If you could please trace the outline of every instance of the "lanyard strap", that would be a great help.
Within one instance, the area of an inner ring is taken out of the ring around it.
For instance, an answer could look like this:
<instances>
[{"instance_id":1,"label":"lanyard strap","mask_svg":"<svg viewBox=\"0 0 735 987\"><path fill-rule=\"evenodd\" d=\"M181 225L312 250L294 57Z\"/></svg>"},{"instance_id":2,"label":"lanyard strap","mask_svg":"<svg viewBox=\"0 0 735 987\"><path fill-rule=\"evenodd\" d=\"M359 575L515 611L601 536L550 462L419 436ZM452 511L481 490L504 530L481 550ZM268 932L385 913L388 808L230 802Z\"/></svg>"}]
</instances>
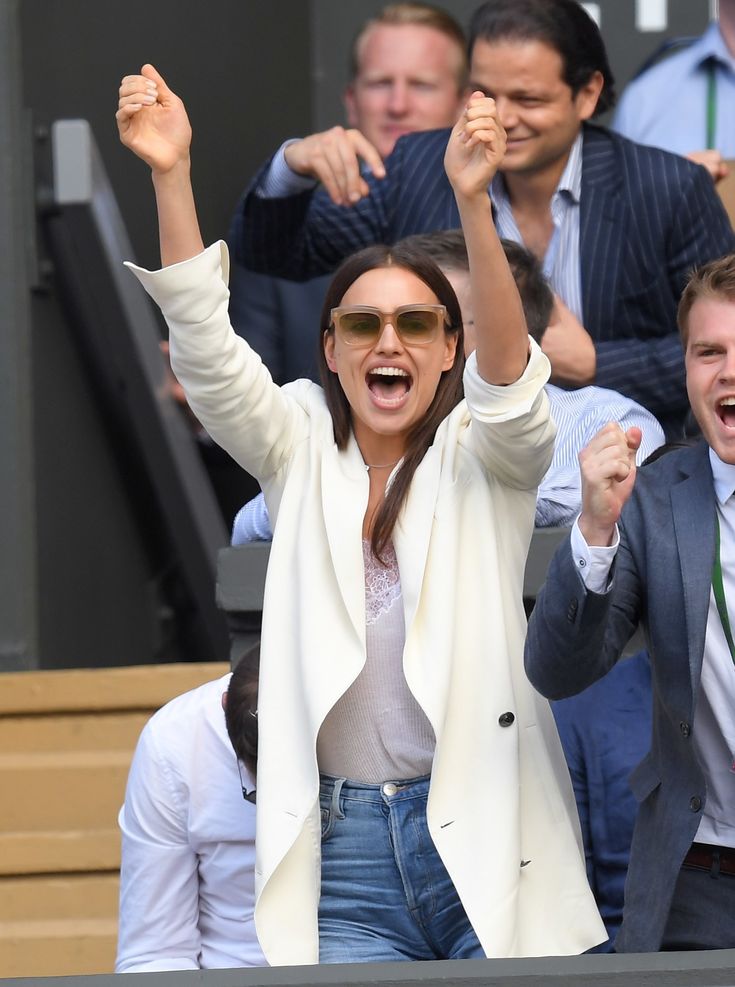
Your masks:
<instances>
[{"instance_id":1,"label":"lanyard strap","mask_svg":"<svg viewBox=\"0 0 735 987\"><path fill-rule=\"evenodd\" d=\"M719 518L716 513L715 517L716 523L716 549L712 579L713 591L718 612L733 663L735 664L735 646L725 599L720 552L720 529Z\"/></svg>"},{"instance_id":2,"label":"lanyard strap","mask_svg":"<svg viewBox=\"0 0 735 987\"><path fill-rule=\"evenodd\" d=\"M706 62L707 74L706 119L706 149L715 149L716 123L717 96L716 92L717 88L716 74L717 64L714 57L710 57Z\"/></svg>"}]
</instances>

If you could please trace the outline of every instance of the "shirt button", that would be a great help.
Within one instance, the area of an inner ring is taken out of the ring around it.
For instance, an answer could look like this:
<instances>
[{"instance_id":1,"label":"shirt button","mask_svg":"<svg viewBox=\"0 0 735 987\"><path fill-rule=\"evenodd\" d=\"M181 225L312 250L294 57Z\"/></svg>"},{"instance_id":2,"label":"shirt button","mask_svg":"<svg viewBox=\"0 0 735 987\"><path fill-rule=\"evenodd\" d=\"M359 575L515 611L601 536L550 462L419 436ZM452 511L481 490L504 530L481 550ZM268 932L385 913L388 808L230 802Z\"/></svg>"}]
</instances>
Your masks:
<instances>
[{"instance_id":1,"label":"shirt button","mask_svg":"<svg viewBox=\"0 0 735 987\"><path fill-rule=\"evenodd\" d=\"M514 723L515 717L512 712L509 711L502 714L499 718L498 722L501 727L509 727Z\"/></svg>"},{"instance_id":2,"label":"shirt button","mask_svg":"<svg viewBox=\"0 0 735 987\"><path fill-rule=\"evenodd\" d=\"M578 561L579 566L581 567L585 567L586 565L586 561L584 558L580 558Z\"/></svg>"},{"instance_id":3,"label":"shirt button","mask_svg":"<svg viewBox=\"0 0 735 987\"><path fill-rule=\"evenodd\" d=\"M691 732L690 725L685 721L680 722L680 729L682 734L684 738L688 738Z\"/></svg>"},{"instance_id":4,"label":"shirt button","mask_svg":"<svg viewBox=\"0 0 735 987\"><path fill-rule=\"evenodd\" d=\"M691 811L695 812L699 812L701 808L701 798L697 796L693 796L690 800L690 807Z\"/></svg>"},{"instance_id":5,"label":"shirt button","mask_svg":"<svg viewBox=\"0 0 735 987\"><path fill-rule=\"evenodd\" d=\"M394 783L391 782L383 784L382 789L382 793L387 796L391 796L395 795L398 791L398 786Z\"/></svg>"}]
</instances>

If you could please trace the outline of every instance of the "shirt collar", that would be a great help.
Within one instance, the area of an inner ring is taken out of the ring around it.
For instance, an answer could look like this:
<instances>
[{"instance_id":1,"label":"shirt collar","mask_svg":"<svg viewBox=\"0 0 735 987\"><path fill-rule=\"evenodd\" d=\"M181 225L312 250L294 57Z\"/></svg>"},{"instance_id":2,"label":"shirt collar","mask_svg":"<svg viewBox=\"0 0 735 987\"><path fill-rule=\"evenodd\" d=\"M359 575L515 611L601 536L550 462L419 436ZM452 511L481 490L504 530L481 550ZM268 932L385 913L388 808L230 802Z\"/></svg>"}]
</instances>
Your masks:
<instances>
[{"instance_id":1,"label":"shirt collar","mask_svg":"<svg viewBox=\"0 0 735 987\"><path fill-rule=\"evenodd\" d=\"M582 164L582 151L583 137L582 130L580 130L572 146L567 163L561 175L556 192L566 191L576 203L579 203L581 194Z\"/></svg>"},{"instance_id":2,"label":"shirt collar","mask_svg":"<svg viewBox=\"0 0 735 987\"><path fill-rule=\"evenodd\" d=\"M565 192L569 194L575 203L579 203L581 194L582 163L583 134L581 128L571 148L567 162L557 185L554 196L557 196L559 192ZM499 209L500 204L508 201L508 196L504 178L502 172L498 171L490 184L490 196L494 206Z\"/></svg>"},{"instance_id":3,"label":"shirt collar","mask_svg":"<svg viewBox=\"0 0 735 987\"><path fill-rule=\"evenodd\" d=\"M735 73L735 59L727 47L720 31L717 21L712 21L707 29L703 34L692 46L693 52L696 56L696 64L700 66L709 58L713 58L718 62L728 66Z\"/></svg>"},{"instance_id":4,"label":"shirt collar","mask_svg":"<svg viewBox=\"0 0 735 987\"><path fill-rule=\"evenodd\" d=\"M714 491L717 499L720 506L724 506L725 504L735 491L735 465L727 464L722 461L710 447L709 450L709 455L713 478Z\"/></svg>"}]
</instances>

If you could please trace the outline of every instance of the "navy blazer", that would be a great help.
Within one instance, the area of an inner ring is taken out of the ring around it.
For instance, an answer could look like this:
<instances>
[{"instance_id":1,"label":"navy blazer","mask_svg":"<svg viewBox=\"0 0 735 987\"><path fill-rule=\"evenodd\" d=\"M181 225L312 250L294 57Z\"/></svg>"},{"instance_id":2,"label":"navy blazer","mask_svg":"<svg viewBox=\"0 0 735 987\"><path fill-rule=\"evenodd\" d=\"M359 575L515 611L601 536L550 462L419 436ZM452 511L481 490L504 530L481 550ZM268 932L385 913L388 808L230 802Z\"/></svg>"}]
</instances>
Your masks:
<instances>
[{"instance_id":1,"label":"navy blazer","mask_svg":"<svg viewBox=\"0 0 735 987\"><path fill-rule=\"evenodd\" d=\"M735 249L735 235L707 171L679 156L637 144L595 125L584 125L580 234L583 321L597 346L596 384L622 392L650 409L663 421L681 423L687 410L682 351L676 328L676 305L691 268ZM401 137L386 163L387 177L380 181L367 176L371 194L351 209L335 206L322 189L280 199L265 199L254 193L267 165L252 182L233 220L229 239L237 260L251 269L300 281L334 269L342 259L361 247L378 242L392 243L409 234L459 227L459 216L442 161L450 130L437 130Z\"/></svg>"},{"instance_id":2,"label":"navy blazer","mask_svg":"<svg viewBox=\"0 0 735 987\"><path fill-rule=\"evenodd\" d=\"M607 942L594 947L590 952L611 952L622 921L625 883L627 874L634 826L638 806L628 784L628 776L650 748L652 694L650 662L646 651L621 661L600 680L576 695L552 703L552 709L572 781L582 831L589 883L609 935Z\"/></svg>"},{"instance_id":3,"label":"navy blazer","mask_svg":"<svg viewBox=\"0 0 735 987\"><path fill-rule=\"evenodd\" d=\"M230 295L229 315L234 328L260 356L276 383L280 385L297 379L306 378L319 382L317 353L321 343L320 320L325 294L330 278L322 277L299 283L255 273L234 262L231 266L229 283Z\"/></svg>"},{"instance_id":4,"label":"navy blazer","mask_svg":"<svg viewBox=\"0 0 735 987\"><path fill-rule=\"evenodd\" d=\"M658 951L681 864L695 836L707 797L705 777L692 745L694 714L701 674L715 547L715 498L707 444L670 452L638 472L632 496L624 508L620 525L620 541L609 590L604 595L587 592L573 562L568 538L557 550L530 619L525 654L526 670L533 685L548 698L561 698L577 693L599 678L616 662L640 619L652 664L653 698L651 750L632 773L629 783L639 806L630 857L622 927L616 943L616 951Z\"/></svg>"}]
</instances>

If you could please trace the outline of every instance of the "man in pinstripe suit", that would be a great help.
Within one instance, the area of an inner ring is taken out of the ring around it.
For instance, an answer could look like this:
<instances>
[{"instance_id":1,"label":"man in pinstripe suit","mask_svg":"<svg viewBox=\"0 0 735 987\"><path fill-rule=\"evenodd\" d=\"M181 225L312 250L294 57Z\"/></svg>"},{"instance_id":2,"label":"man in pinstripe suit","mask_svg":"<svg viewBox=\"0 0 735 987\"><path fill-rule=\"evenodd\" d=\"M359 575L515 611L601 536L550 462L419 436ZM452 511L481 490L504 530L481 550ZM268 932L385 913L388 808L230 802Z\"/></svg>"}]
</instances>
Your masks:
<instances>
[{"instance_id":1,"label":"man in pinstripe suit","mask_svg":"<svg viewBox=\"0 0 735 987\"><path fill-rule=\"evenodd\" d=\"M573 387L594 383L619 391L650 408L672 435L678 431L687 408L681 347L676 331L676 304L691 268L735 248L735 237L706 170L676 156L629 142L587 121L614 104L613 80L599 30L576 0L489 0L475 12L470 28L472 86L494 97L509 140L502 170L489 189L499 233L532 248L565 306L562 319L543 339L557 381ZM343 257L371 242L394 242L407 234L458 226L458 217L442 165L447 132L437 131L403 137L383 167L350 131L332 132L286 145L254 180L234 218L230 239L236 256L246 266L298 280L333 269ZM357 166L361 156L374 171L366 177Z\"/></svg>"}]
</instances>

